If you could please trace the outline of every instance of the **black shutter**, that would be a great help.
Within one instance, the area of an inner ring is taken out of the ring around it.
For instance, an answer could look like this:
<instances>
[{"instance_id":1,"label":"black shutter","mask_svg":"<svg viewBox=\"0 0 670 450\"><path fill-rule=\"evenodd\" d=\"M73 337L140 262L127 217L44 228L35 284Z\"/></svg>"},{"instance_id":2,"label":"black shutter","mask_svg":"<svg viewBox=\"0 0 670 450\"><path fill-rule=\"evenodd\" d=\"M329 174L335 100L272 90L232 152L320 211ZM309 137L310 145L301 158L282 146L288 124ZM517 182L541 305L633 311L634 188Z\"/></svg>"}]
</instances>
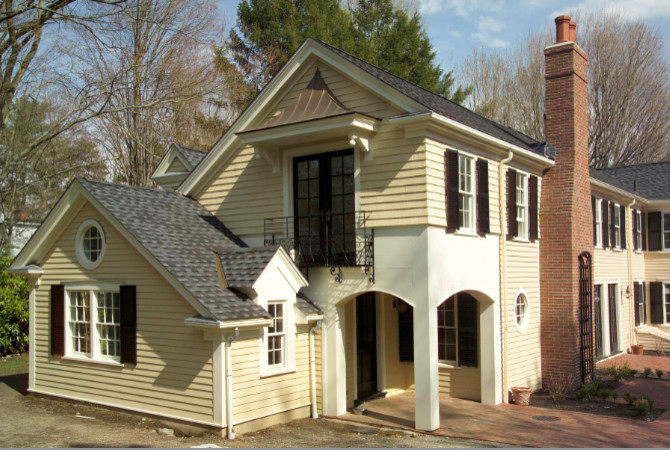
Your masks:
<instances>
[{"instance_id":1,"label":"black shutter","mask_svg":"<svg viewBox=\"0 0 670 450\"><path fill-rule=\"evenodd\" d=\"M616 247L616 241L615 226L614 221L616 204L612 203L611 202L610 211L610 231L610 248L612 248Z\"/></svg>"},{"instance_id":2,"label":"black shutter","mask_svg":"<svg viewBox=\"0 0 670 450\"><path fill-rule=\"evenodd\" d=\"M136 286L120 286L120 306L121 320L120 324L121 338L121 363L137 364L137 349L136 338L137 332L136 309Z\"/></svg>"},{"instance_id":3,"label":"black shutter","mask_svg":"<svg viewBox=\"0 0 670 450\"><path fill-rule=\"evenodd\" d=\"M596 228L597 230L596 219L596 199L593 195L591 199L592 203L592 207L593 225L593 238L594 248L597 244L597 239L596 234L597 236Z\"/></svg>"},{"instance_id":4,"label":"black shutter","mask_svg":"<svg viewBox=\"0 0 670 450\"><path fill-rule=\"evenodd\" d=\"M641 320L639 312L640 312L640 307L641 299L640 290L641 286L639 282L634 282L634 313L635 325L638 326L641 324Z\"/></svg>"},{"instance_id":5,"label":"black shutter","mask_svg":"<svg viewBox=\"0 0 670 450\"><path fill-rule=\"evenodd\" d=\"M638 240L638 236L637 217L638 211L634 209L631 211L632 223L632 232L633 250L640 250L640 246Z\"/></svg>"},{"instance_id":6,"label":"black shutter","mask_svg":"<svg viewBox=\"0 0 670 450\"><path fill-rule=\"evenodd\" d=\"M529 240L533 242L538 239L538 180L536 176L530 176L529 179Z\"/></svg>"},{"instance_id":7,"label":"black shutter","mask_svg":"<svg viewBox=\"0 0 670 450\"><path fill-rule=\"evenodd\" d=\"M627 222L626 217L627 208L622 204L620 207L620 227L621 245L621 249L626 249L627 247L626 230L626 226Z\"/></svg>"},{"instance_id":8,"label":"black shutter","mask_svg":"<svg viewBox=\"0 0 670 450\"><path fill-rule=\"evenodd\" d=\"M64 355L65 340L64 317L65 313L64 294L64 285L51 285L51 355Z\"/></svg>"},{"instance_id":9,"label":"black shutter","mask_svg":"<svg viewBox=\"0 0 670 450\"><path fill-rule=\"evenodd\" d=\"M647 320L647 315L646 317L647 311L647 306L646 308L647 301L646 286L646 282L642 282L641 287L642 305L642 309L641 316L642 324L646 324Z\"/></svg>"},{"instance_id":10,"label":"black shutter","mask_svg":"<svg viewBox=\"0 0 670 450\"><path fill-rule=\"evenodd\" d=\"M609 202L603 200L601 205L602 227L602 248L604 249L609 246Z\"/></svg>"},{"instance_id":11,"label":"black shutter","mask_svg":"<svg viewBox=\"0 0 670 450\"><path fill-rule=\"evenodd\" d=\"M649 242L648 245L650 251L658 251L662 250L662 222L662 216L661 212L649 212L648 215L648 238Z\"/></svg>"},{"instance_id":12,"label":"black shutter","mask_svg":"<svg viewBox=\"0 0 670 450\"><path fill-rule=\"evenodd\" d=\"M652 324L663 324L663 282L651 282L650 285L650 320Z\"/></svg>"},{"instance_id":13,"label":"black shutter","mask_svg":"<svg viewBox=\"0 0 670 450\"><path fill-rule=\"evenodd\" d=\"M489 203L489 192L488 169L488 162L480 158L477 162L477 225L478 233L482 236L490 232Z\"/></svg>"},{"instance_id":14,"label":"black shutter","mask_svg":"<svg viewBox=\"0 0 670 450\"><path fill-rule=\"evenodd\" d=\"M646 213L642 212L641 214L642 218L642 250L645 251L647 250L647 217Z\"/></svg>"},{"instance_id":15,"label":"black shutter","mask_svg":"<svg viewBox=\"0 0 670 450\"><path fill-rule=\"evenodd\" d=\"M457 231L460 225L459 214L459 196L458 187L459 183L458 160L458 152L450 150L445 153L445 171L446 181L445 185L446 191L445 195L446 201L447 232L452 232Z\"/></svg>"},{"instance_id":16,"label":"black shutter","mask_svg":"<svg viewBox=\"0 0 670 450\"><path fill-rule=\"evenodd\" d=\"M399 343L399 358L400 362L414 362L413 329L413 308L408 304L399 299L396 300L398 307L398 327L399 333L398 337Z\"/></svg>"},{"instance_id":17,"label":"black shutter","mask_svg":"<svg viewBox=\"0 0 670 450\"><path fill-rule=\"evenodd\" d=\"M477 331L478 313L478 307L477 300L467 294L459 294L457 307L458 319L458 362L459 366L463 366L478 367L478 335Z\"/></svg>"},{"instance_id":18,"label":"black shutter","mask_svg":"<svg viewBox=\"0 0 670 450\"><path fill-rule=\"evenodd\" d=\"M516 171L512 169L508 169L507 174L507 212L508 232L507 239L510 240L518 236L518 225L516 219L516 181L517 175Z\"/></svg>"}]
</instances>

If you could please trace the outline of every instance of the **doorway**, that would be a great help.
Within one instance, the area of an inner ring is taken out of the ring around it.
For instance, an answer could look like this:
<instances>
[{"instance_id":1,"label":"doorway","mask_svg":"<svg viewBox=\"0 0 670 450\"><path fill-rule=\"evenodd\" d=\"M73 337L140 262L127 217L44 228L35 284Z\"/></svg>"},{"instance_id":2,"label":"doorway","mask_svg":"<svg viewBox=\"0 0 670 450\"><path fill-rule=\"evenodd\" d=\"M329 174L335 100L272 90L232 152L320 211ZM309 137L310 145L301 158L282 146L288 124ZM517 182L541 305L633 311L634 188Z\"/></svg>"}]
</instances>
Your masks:
<instances>
[{"instance_id":1,"label":"doorway","mask_svg":"<svg viewBox=\"0 0 670 450\"><path fill-rule=\"evenodd\" d=\"M356 300L356 337L357 349L356 354L357 360L357 396L359 401L375 395L378 391L377 378L377 354L376 303L375 292L359 295Z\"/></svg>"}]
</instances>

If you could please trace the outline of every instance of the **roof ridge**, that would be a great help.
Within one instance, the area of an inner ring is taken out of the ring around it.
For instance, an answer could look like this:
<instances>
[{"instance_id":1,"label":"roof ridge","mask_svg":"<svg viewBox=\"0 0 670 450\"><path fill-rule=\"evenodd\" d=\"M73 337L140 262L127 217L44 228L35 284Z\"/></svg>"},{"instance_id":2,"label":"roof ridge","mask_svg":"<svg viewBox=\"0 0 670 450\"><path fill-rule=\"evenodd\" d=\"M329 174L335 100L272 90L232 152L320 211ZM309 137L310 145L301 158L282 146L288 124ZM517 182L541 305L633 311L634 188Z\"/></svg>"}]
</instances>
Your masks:
<instances>
[{"instance_id":1,"label":"roof ridge","mask_svg":"<svg viewBox=\"0 0 670 450\"><path fill-rule=\"evenodd\" d=\"M670 164L670 160L664 160L662 161L648 162L642 163L625 165L613 167L595 168L592 169L599 171L615 170L634 167L647 166L651 165Z\"/></svg>"},{"instance_id":2,"label":"roof ridge","mask_svg":"<svg viewBox=\"0 0 670 450\"><path fill-rule=\"evenodd\" d=\"M182 198L186 198L190 199L190 197L187 197L174 191L168 191L150 187L144 186L138 186L117 182L112 182L100 180L91 179L86 177L76 177L75 179L78 181L84 181L92 183L106 185L108 186L121 187L138 190L144 190L154 192L161 194L172 195Z\"/></svg>"},{"instance_id":3,"label":"roof ridge","mask_svg":"<svg viewBox=\"0 0 670 450\"><path fill-rule=\"evenodd\" d=\"M208 153L208 150L197 149L197 148L187 146L180 144L174 143L174 145L175 145L181 149L199 152L202 153Z\"/></svg>"},{"instance_id":4,"label":"roof ridge","mask_svg":"<svg viewBox=\"0 0 670 450\"><path fill-rule=\"evenodd\" d=\"M507 128L523 135L536 142L540 142L526 134L505 125L500 124L476 112L471 109L457 103L444 96L437 94L434 92L396 75L356 56L316 38L307 38L307 40L313 40L331 49L334 49L343 53L351 57L406 83L407 83L431 95L444 100L459 108L467 111L487 121L502 131L511 135L509 131L503 128ZM398 89L381 80L379 80L397 91ZM422 105L430 109L432 109L427 105ZM414 99L418 103L422 103L415 99Z\"/></svg>"}]
</instances>

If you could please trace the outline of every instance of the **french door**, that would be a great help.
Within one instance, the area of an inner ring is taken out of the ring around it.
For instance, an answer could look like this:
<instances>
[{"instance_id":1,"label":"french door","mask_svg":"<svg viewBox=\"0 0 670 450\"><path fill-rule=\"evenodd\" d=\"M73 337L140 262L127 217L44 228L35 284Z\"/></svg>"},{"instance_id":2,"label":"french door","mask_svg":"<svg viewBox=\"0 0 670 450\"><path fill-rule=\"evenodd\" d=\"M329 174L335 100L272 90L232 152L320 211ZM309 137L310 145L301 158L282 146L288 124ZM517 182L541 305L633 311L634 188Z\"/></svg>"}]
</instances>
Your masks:
<instances>
[{"instance_id":1,"label":"french door","mask_svg":"<svg viewBox=\"0 0 670 450\"><path fill-rule=\"evenodd\" d=\"M361 400L371 396L378 391L377 382L377 356L376 323L375 293L366 293L356 298L356 320L357 342L357 381L358 399Z\"/></svg>"},{"instance_id":2,"label":"french door","mask_svg":"<svg viewBox=\"0 0 670 450\"><path fill-rule=\"evenodd\" d=\"M355 232L355 209L354 158L353 149L295 158L293 162L294 223L295 228L294 232L304 254L311 263L321 265L338 264L343 265L341 261L355 258L356 237Z\"/></svg>"},{"instance_id":3,"label":"french door","mask_svg":"<svg viewBox=\"0 0 670 450\"><path fill-rule=\"evenodd\" d=\"M603 357L603 344L602 321L602 285L594 285L594 307L595 337L595 341L596 357Z\"/></svg>"},{"instance_id":4,"label":"french door","mask_svg":"<svg viewBox=\"0 0 670 450\"><path fill-rule=\"evenodd\" d=\"M611 354L619 351L618 336L617 303L617 295L616 297L617 284L608 284L608 295L609 317L610 353Z\"/></svg>"}]
</instances>

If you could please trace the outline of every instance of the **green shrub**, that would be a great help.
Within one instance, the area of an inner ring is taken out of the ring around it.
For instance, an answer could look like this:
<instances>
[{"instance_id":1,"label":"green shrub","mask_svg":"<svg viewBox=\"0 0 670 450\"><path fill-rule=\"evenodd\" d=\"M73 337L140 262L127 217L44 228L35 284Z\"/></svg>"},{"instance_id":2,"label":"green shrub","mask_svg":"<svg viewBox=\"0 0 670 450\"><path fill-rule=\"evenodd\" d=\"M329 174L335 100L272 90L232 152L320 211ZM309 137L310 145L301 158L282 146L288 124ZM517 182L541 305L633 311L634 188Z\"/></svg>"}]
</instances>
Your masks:
<instances>
[{"instance_id":1,"label":"green shrub","mask_svg":"<svg viewBox=\"0 0 670 450\"><path fill-rule=\"evenodd\" d=\"M662 378L664 371L660 369L656 369L655 372L656 376L660 379Z\"/></svg>"},{"instance_id":2,"label":"green shrub","mask_svg":"<svg viewBox=\"0 0 670 450\"><path fill-rule=\"evenodd\" d=\"M611 397L613 401L616 401L618 399L619 395L618 391L615 390L611 392Z\"/></svg>"},{"instance_id":3,"label":"green shrub","mask_svg":"<svg viewBox=\"0 0 670 450\"><path fill-rule=\"evenodd\" d=\"M654 401L644 394L635 406L638 412L643 417L648 415L653 409Z\"/></svg>"},{"instance_id":4,"label":"green shrub","mask_svg":"<svg viewBox=\"0 0 670 450\"><path fill-rule=\"evenodd\" d=\"M637 371L629 367L628 363L626 363L622 366L609 366L608 370L609 375L617 382L623 379L629 379L634 377Z\"/></svg>"},{"instance_id":5,"label":"green shrub","mask_svg":"<svg viewBox=\"0 0 670 450\"><path fill-rule=\"evenodd\" d=\"M632 394L633 393L627 392L624 395L624 397L626 401L629 405L634 405L637 400L637 397Z\"/></svg>"},{"instance_id":6,"label":"green shrub","mask_svg":"<svg viewBox=\"0 0 670 450\"><path fill-rule=\"evenodd\" d=\"M608 399L613 393L613 391L606 389L600 389L597 394L600 399L604 401Z\"/></svg>"},{"instance_id":7,"label":"green shrub","mask_svg":"<svg viewBox=\"0 0 670 450\"><path fill-rule=\"evenodd\" d=\"M644 378L648 378L652 373L652 369L650 368L644 368L643 375Z\"/></svg>"},{"instance_id":8,"label":"green shrub","mask_svg":"<svg viewBox=\"0 0 670 450\"><path fill-rule=\"evenodd\" d=\"M600 392L603 388L601 380L595 380L583 385L579 390L577 394L580 399L588 400L594 397L598 397Z\"/></svg>"},{"instance_id":9,"label":"green shrub","mask_svg":"<svg viewBox=\"0 0 670 450\"><path fill-rule=\"evenodd\" d=\"M0 260L0 356L13 353L19 353L26 350L28 342L29 307L28 302L29 288L24 278L19 276L9 274L7 271L12 258L6 257Z\"/></svg>"}]
</instances>

